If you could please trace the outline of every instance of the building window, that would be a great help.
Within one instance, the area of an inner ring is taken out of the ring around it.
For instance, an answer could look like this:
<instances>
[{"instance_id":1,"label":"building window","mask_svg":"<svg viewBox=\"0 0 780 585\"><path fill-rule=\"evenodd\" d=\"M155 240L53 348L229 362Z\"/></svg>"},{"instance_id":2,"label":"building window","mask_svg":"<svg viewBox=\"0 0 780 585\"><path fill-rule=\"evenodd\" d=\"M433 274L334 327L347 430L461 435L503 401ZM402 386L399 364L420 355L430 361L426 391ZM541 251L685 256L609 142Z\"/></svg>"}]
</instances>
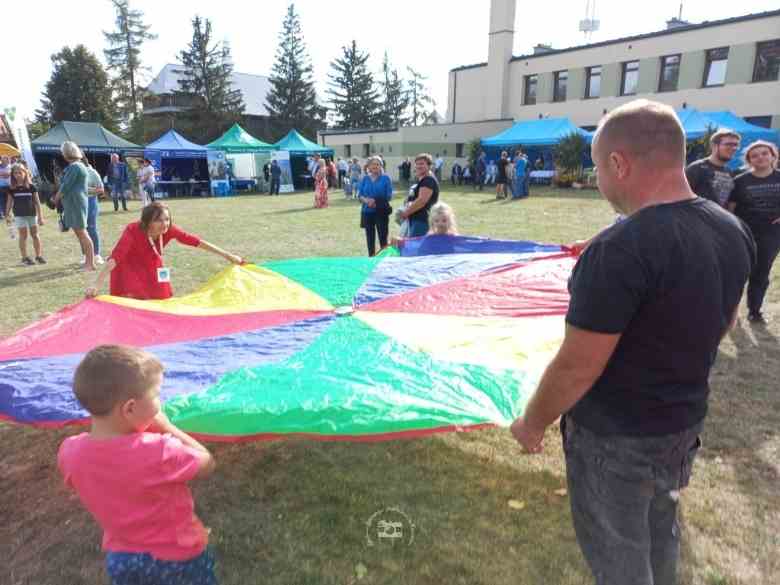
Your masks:
<instances>
[{"instance_id":1,"label":"building window","mask_svg":"<svg viewBox=\"0 0 780 585\"><path fill-rule=\"evenodd\" d=\"M706 52L703 83L703 87L722 86L725 82L729 49L726 47L711 49Z\"/></svg>"},{"instance_id":2,"label":"building window","mask_svg":"<svg viewBox=\"0 0 780 585\"><path fill-rule=\"evenodd\" d=\"M661 57L661 68L658 92L675 91L678 89L679 72L681 56L679 54Z\"/></svg>"},{"instance_id":3,"label":"building window","mask_svg":"<svg viewBox=\"0 0 780 585\"><path fill-rule=\"evenodd\" d=\"M554 78L553 101L556 102L561 102L566 101L566 91L567 87L568 71L560 71L554 73Z\"/></svg>"},{"instance_id":4,"label":"building window","mask_svg":"<svg viewBox=\"0 0 780 585\"><path fill-rule=\"evenodd\" d=\"M538 76L536 75L528 75L524 77L525 84L524 82L525 87L524 92L524 105L536 105Z\"/></svg>"},{"instance_id":5,"label":"building window","mask_svg":"<svg viewBox=\"0 0 780 585\"><path fill-rule=\"evenodd\" d=\"M753 81L757 82L764 81L777 81L780 77L780 39L763 42L757 44L756 60L754 70Z\"/></svg>"},{"instance_id":6,"label":"building window","mask_svg":"<svg viewBox=\"0 0 780 585\"><path fill-rule=\"evenodd\" d=\"M388 146L388 152L391 153L392 153L392 146Z\"/></svg>"},{"instance_id":7,"label":"building window","mask_svg":"<svg viewBox=\"0 0 780 585\"><path fill-rule=\"evenodd\" d=\"M366 144L364 143L362 148L363 152L362 156L365 158L369 157L370 151L370 144Z\"/></svg>"},{"instance_id":8,"label":"building window","mask_svg":"<svg viewBox=\"0 0 780 585\"><path fill-rule=\"evenodd\" d=\"M460 158L464 157L464 143L456 143L456 155L455 153L456 158Z\"/></svg>"},{"instance_id":9,"label":"building window","mask_svg":"<svg viewBox=\"0 0 780 585\"><path fill-rule=\"evenodd\" d=\"M593 66L586 69L586 84L584 97L587 99L596 98L600 97L600 88L602 68L601 66Z\"/></svg>"},{"instance_id":10,"label":"building window","mask_svg":"<svg viewBox=\"0 0 780 585\"><path fill-rule=\"evenodd\" d=\"M352 155L351 145L345 145L345 157L350 158Z\"/></svg>"},{"instance_id":11,"label":"building window","mask_svg":"<svg viewBox=\"0 0 780 585\"><path fill-rule=\"evenodd\" d=\"M622 62L621 92L620 93L622 96L635 95L637 90L639 73L639 61Z\"/></svg>"},{"instance_id":12,"label":"building window","mask_svg":"<svg viewBox=\"0 0 780 585\"><path fill-rule=\"evenodd\" d=\"M745 121L751 124L769 129L771 129L772 115L765 115L767 116L762 116L744 117Z\"/></svg>"}]
</instances>

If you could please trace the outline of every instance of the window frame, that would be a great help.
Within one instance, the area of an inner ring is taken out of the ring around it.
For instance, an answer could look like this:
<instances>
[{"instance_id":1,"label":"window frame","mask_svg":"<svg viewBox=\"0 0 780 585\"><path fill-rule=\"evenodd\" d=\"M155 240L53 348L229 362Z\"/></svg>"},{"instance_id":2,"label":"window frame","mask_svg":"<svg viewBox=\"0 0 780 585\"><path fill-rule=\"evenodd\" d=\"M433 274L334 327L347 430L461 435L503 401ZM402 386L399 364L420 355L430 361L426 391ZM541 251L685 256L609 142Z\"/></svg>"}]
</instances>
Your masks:
<instances>
[{"instance_id":1,"label":"window frame","mask_svg":"<svg viewBox=\"0 0 780 585\"><path fill-rule=\"evenodd\" d=\"M639 83L639 70L640 64L639 60L633 60L629 61L625 61L621 63L621 73L620 96L630 96L637 95L637 91ZM625 91L626 74L630 72L632 73L636 71L636 83L633 92L629 93ZM636 69L629 70L628 66L636 63Z\"/></svg>"},{"instance_id":2,"label":"window frame","mask_svg":"<svg viewBox=\"0 0 780 585\"><path fill-rule=\"evenodd\" d=\"M778 76L773 79L757 79L759 59L759 54L762 46L768 46L773 44L777 44L780 48L780 38L769 40L756 43L756 52L754 62L754 67L752 79L752 82L757 83L777 81L780 81L780 67L778 70Z\"/></svg>"},{"instance_id":3,"label":"window frame","mask_svg":"<svg viewBox=\"0 0 780 585\"><path fill-rule=\"evenodd\" d=\"M660 68L658 86L657 92L661 93L679 91L679 78L682 59L682 53L678 53L666 55L660 57ZM664 76L664 72L667 65L667 59L673 58L677 57L677 75L675 81L674 88L668 89L663 89Z\"/></svg>"},{"instance_id":4,"label":"window frame","mask_svg":"<svg viewBox=\"0 0 780 585\"><path fill-rule=\"evenodd\" d=\"M553 72L553 102L559 103L567 101L568 75L569 70L567 69ZM566 86L564 88L563 95L561 98L559 91L559 82L561 78L561 74L565 74L564 81L566 82Z\"/></svg>"},{"instance_id":5,"label":"window frame","mask_svg":"<svg viewBox=\"0 0 780 585\"><path fill-rule=\"evenodd\" d=\"M585 90L583 99L599 99L601 96L601 82L603 71L603 65L599 65L595 66L590 66L585 69L586 73L586 77ZM599 91L598 95L590 95L591 85L591 80L593 76L593 70L598 68L599 87Z\"/></svg>"},{"instance_id":6,"label":"window frame","mask_svg":"<svg viewBox=\"0 0 780 585\"><path fill-rule=\"evenodd\" d=\"M371 144L369 143L363 143L362 146L362 150L363 154L362 158L367 158L370 156L370 152Z\"/></svg>"},{"instance_id":7,"label":"window frame","mask_svg":"<svg viewBox=\"0 0 780 585\"><path fill-rule=\"evenodd\" d=\"M458 158L464 158L465 143L456 143L455 148L455 157Z\"/></svg>"},{"instance_id":8,"label":"window frame","mask_svg":"<svg viewBox=\"0 0 780 585\"><path fill-rule=\"evenodd\" d=\"M719 87L723 87L725 84L727 72L729 54L730 54L729 46L722 46L720 47L716 47L705 50L705 59L702 83L702 88ZM714 62L724 61L726 62L726 68L723 75L723 82L719 83L708 84L707 82L713 61ZM724 49L726 53L725 59L712 60L709 55L715 51L719 51Z\"/></svg>"},{"instance_id":9,"label":"window frame","mask_svg":"<svg viewBox=\"0 0 780 585\"><path fill-rule=\"evenodd\" d=\"M345 148L345 158L351 158L352 156L352 146L351 144L347 144L344 148Z\"/></svg>"},{"instance_id":10,"label":"window frame","mask_svg":"<svg viewBox=\"0 0 780 585\"><path fill-rule=\"evenodd\" d=\"M538 74L530 74L524 76L524 84L523 105L537 105L538 89L538 80L539 82ZM532 77L534 80L533 84L534 90L533 101L529 101L529 93L530 81Z\"/></svg>"}]
</instances>

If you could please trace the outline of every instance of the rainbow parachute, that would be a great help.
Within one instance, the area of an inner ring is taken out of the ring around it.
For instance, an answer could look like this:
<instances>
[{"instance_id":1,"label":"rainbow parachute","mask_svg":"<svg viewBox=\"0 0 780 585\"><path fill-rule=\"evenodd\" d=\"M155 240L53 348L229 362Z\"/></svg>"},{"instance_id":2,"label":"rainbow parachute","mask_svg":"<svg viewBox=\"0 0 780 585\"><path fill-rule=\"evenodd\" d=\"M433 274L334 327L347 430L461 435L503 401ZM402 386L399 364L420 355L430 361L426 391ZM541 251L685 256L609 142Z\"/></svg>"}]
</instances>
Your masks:
<instances>
[{"instance_id":1,"label":"rainbow parachute","mask_svg":"<svg viewBox=\"0 0 780 585\"><path fill-rule=\"evenodd\" d=\"M431 236L407 242L401 255L394 251L374 258L316 258L275 261L225 269L193 294L161 301L142 301L106 296L72 305L0 342L0 417L22 423L49 427L85 421L87 415L70 391L74 368L86 351L102 343L121 343L145 347L161 358L167 370L161 396L167 413L182 429L207 439L229 441L265 439L293 435L324 439L377 440L485 425L508 425L521 411L562 338L568 299L566 283L576 258L559 247L522 242L443 236Z\"/></svg>"}]
</instances>

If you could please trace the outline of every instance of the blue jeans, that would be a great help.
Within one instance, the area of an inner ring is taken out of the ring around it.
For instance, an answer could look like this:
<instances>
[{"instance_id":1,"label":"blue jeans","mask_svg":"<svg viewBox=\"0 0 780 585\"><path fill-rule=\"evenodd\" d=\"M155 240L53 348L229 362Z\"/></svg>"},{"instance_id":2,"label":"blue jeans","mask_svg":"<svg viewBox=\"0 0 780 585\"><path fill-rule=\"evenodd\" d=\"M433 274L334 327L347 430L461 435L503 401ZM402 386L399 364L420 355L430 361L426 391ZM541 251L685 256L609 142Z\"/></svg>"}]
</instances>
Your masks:
<instances>
[{"instance_id":1,"label":"blue jeans","mask_svg":"<svg viewBox=\"0 0 780 585\"><path fill-rule=\"evenodd\" d=\"M126 196L127 184L120 182L111 182L110 185L111 190L111 194L114 206L114 210L118 212L119 206L119 202L121 199L123 210L127 211L127 200Z\"/></svg>"},{"instance_id":2,"label":"blue jeans","mask_svg":"<svg viewBox=\"0 0 780 585\"><path fill-rule=\"evenodd\" d=\"M109 552L106 557L106 566L112 585L218 585L214 570L215 562L213 553L208 548L195 558L184 561L165 561L157 559L147 553L137 553Z\"/></svg>"},{"instance_id":3,"label":"blue jeans","mask_svg":"<svg viewBox=\"0 0 780 585\"><path fill-rule=\"evenodd\" d=\"M409 219L409 232L407 237L419 237L427 235L429 228L429 224L427 220L421 219Z\"/></svg>"},{"instance_id":4,"label":"blue jeans","mask_svg":"<svg viewBox=\"0 0 780 585\"><path fill-rule=\"evenodd\" d=\"M572 517L578 543L594 575L596 585L675 585L680 533L677 517L680 490L688 485L695 456L701 444L699 436L703 423L676 434L650 437L600 436L577 424L567 415L561 421Z\"/></svg>"},{"instance_id":5,"label":"blue jeans","mask_svg":"<svg viewBox=\"0 0 780 585\"><path fill-rule=\"evenodd\" d=\"M99 205L97 196L90 196L88 200L87 227L87 232L93 243L95 256L96 255L100 254L100 241L97 226L97 222L99 214Z\"/></svg>"}]
</instances>

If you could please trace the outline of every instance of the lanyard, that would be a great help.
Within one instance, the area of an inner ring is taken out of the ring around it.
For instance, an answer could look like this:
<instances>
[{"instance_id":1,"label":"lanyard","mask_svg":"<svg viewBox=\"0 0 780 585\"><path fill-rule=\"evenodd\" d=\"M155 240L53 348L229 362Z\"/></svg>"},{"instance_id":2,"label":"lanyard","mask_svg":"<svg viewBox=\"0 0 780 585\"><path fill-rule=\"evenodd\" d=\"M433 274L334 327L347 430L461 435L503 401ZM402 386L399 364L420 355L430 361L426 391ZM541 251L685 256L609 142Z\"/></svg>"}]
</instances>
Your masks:
<instances>
[{"instance_id":1,"label":"lanyard","mask_svg":"<svg viewBox=\"0 0 780 585\"><path fill-rule=\"evenodd\" d=\"M164 267L163 250L163 242L162 233L159 236L159 246L160 248L159 253L155 246L153 240L149 235L148 240L152 249L156 256L160 258L161 262Z\"/></svg>"}]
</instances>

